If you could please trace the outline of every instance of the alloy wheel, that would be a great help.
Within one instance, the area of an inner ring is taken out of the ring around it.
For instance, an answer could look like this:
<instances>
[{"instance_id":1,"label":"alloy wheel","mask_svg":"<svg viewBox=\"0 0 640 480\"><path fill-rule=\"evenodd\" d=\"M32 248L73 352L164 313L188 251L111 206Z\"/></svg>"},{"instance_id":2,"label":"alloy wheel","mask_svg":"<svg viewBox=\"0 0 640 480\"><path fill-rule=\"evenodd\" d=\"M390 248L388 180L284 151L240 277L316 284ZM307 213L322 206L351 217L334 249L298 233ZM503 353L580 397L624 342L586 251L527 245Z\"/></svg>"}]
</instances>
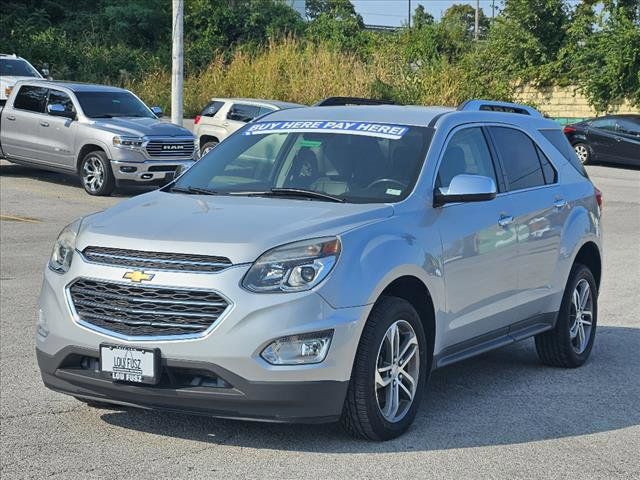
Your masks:
<instances>
[{"instance_id":1,"label":"alloy wheel","mask_svg":"<svg viewBox=\"0 0 640 480\"><path fill-rule=\"evenodd\" d=\"M420 361L419 346L417 336L412 326L406 320L398 320L389 327L383 338L378 350L375 377L375 393L378 407L382 415L388 422L395 423L401 420L408 412L413 402L418 385Z\"/></svg>"},{"instance_id":2,"label":"alloy wheel","mask_svg":"<svg viewBox=\"0 0 640 480\"><path fill-rule=\"evenodd\" d=\"M579 354L583 353L589 344L593 323L593 295L589 284L586 279L581 279L576 286L572 295L572 300L570 310L569 331L571 344L575 352Z\"/></svg>"},{"instance_id":3,"label":"alloy wheel","mask_svg":"<svg viewBox=\"0 0 640 480\"><path fill-rule=\"evenodd\" d=\"M574 149L580 161L584 164L588 162L589 157L589 153L588 149L585 145L581 144L574 145Z\"/></svg>"},{"instance_id":4,"label":"alloy wheel","mask_svg":"<svg viewBox=\"0 0 640 480\"><path fill-rule=\"evenodd\" d=\"M103 165L99 158L91 156L85 161L83 167L83 181L87 187L92 192L98 192L103 186L105 177L105 173Z\"/></svg>"}]
</instances>

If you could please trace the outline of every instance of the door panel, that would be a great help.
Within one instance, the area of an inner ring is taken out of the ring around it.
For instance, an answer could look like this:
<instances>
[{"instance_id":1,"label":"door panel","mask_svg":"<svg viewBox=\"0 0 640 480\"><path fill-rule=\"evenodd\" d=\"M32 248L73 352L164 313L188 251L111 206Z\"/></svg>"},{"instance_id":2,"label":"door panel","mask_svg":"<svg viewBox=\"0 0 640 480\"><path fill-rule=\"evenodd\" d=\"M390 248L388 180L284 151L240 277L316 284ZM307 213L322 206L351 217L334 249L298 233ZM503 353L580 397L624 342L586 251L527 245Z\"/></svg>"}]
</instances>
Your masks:
<instances>
[{"instance_id":1,"label":"door panel","mask_svg":"<svg viewBox=\"0 0 640 480\"><path fill-rule=\"evenodd\" d=\"M594 154L596 155L596 160L609 161L615 161L615 157L614 153L618 146L617 135L615 131L615 120L607 118L594 120L587 129L587 138Z\"/></svg>"},{"instance_id":2,"label":"door panel","mask_svg":"<svg viewBox=\"0 0 640 480\"><path fill-rule=\"evenodd\" d=\"M39 119L36 125L36 132L41 141L36 152L37 160L72 170L75 168L75 162L74 149L75 137L78 125L76 121L66 118L46 114ZM47 104L47 106L54 104L63 105L66 111L74 113L76 111L70 97L64 92L50 89Z\"/></svg>"},{"instance_id":3,"label":"door panel","mask_svg":"<svg viewBox=\"0 0 640 480\"><path fill-rule=\"evenodd\" d=\"M35 160L41 141L39 137L37 128L39 120L43 117L47 92L47 88L23 85L17 93L12 106L6 109L2 113L1 139L3 151L9 156L29 160Z\"/></svg>"},{"instance_id":4,"label":"door panel","mask_svg":"<svg viewBox=\"0 0 640 480\"><path fill-rule=\"evenodd\" d=\"M620 162L631 165L640 166L640 121L632 118L617 118L617 131L620 138L618 146L618 153L620 158Z\"/></svg>"}]
</instances>

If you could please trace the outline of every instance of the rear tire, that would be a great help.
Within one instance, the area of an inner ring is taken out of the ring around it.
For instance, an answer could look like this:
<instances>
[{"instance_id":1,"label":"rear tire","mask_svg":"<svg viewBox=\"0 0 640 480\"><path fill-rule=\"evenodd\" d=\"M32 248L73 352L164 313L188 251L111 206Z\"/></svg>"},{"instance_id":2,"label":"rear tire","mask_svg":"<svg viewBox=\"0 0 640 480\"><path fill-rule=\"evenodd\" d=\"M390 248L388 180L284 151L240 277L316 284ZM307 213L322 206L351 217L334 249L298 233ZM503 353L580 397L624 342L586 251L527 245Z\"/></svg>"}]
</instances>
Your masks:
<instances>
[{"instance_id":1,"label":"rear tire","mask_svg":"<svg viewBox=\"0 0 640 480\"><path fill-rule=\"evenodd\" d=\"M202 157L205 155L219 144L219 142L217 141L211 141L204 144L201 149L200 156Z\"/></svg>"},{"instance_id":2,"label":"rear tire","mask_svg":"<svg viewBox=\"0 0 640 480\"><path fill-rule=\"evenodd\" d=\"M96 150L88 153L83 159L80 166L80 173L82 184L86 192L95 196L107 196L111 194L115 187L115 179L111 167L111 163L104 152Z\"/></svg>"},{"instance_id":3,"label":"rear tire","mask_svg":"<svg viewBox=\"0 0 640 480\"><path fill-rule=\"evenodd\" d=\"M547 365L568 368L575 368L584 364L589 356L595 339L597 320L597 286L594 276L587 266L577 263L572 267L554 329L535 336L536 350L541 361Z\"/></svg>"},{"instance_id":4,"label":"rear tire","mask_svg":"<svg viewBox=\"0 0 640 480\"><path fill-rule=\"evenodd\" d=\"M414 419L424 391L428 369L427 344L422 323L417 312L408 301L395 297L382 297L373 308L362 333L355 359L350 382L340 422L345 430L354 437L378 441L388 440L399 436L407 430ZM394 364L392 357L397 359Z\"/></svg>"},{"instance_id":5,"label":"rear tire","mask_svg":"<svg viewBox=\"0 0 640 480\"><path fill-rule=\"evenodd\" d=\"M592 159L591 151L588 145L583 143L576 143L573 147L580 161L584 166L590 163Z\"/></svg>"}]
</instances>

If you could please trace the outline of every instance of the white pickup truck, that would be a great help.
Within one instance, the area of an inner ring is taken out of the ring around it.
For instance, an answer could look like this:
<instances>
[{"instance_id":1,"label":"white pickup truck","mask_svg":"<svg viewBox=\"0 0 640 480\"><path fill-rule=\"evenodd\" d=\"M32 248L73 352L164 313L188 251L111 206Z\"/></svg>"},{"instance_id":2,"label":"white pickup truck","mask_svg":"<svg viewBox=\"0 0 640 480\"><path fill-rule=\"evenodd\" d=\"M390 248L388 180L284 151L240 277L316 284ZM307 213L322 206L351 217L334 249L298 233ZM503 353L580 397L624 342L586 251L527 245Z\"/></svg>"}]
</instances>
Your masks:
<instances>
[{"instance_id":1,"label":"white pickup truck","mask_svg":"<svg viewBox=\"0 0 640 480\"><path fill-rule=\"evenodd\" d=\"M16 82L0 115L0 156L12 162L49 170L79 175L86 191L92 195L109 195L118 184L163 184L194 163L196 152L195 138L190 131L180 126L159 120L162 111L157 107L148 108L137 96L127 90L108 86L33 79Z\"/></svg>"}]
</instances>

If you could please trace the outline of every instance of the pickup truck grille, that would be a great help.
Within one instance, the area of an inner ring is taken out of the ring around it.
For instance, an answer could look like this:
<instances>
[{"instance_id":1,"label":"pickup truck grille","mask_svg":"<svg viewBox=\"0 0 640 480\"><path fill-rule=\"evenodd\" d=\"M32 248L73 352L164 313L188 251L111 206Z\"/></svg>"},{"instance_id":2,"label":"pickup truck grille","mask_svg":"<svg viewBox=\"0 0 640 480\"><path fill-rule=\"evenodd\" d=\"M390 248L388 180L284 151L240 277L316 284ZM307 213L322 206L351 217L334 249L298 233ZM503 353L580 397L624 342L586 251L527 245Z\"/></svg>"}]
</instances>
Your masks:
<instances>
[{"instance_id":1,"label":"pickup truck grille","mask_svg":"<svg viewBox=\"0 0 640 480\"><path fill-rule=\"evenodd\" d=\"M88 246L82 253L86 260L95 263L116 266L135 267L145 269L213 273L224 269L232 265L231 261L225 257L191 254L154 252L92 246Z\"/></svg>"},{"instance_id":2,"label":"pickup truck grille","mask_svg":"<svg viewBox=\"0 0 640 480\"><path fill-rule=\"evenodd\" d=\"M145 147L148 155L153 158L163 159L186 158L192 158L195 148L193 139L186 139L182 140L150 140Z\"/></svg>"},{"instance_id":3,"label":"pickup truck grille","mask_svg":"<svg viewBox=\"0 0 640 480\"><path fill-rule=\"evenodd\" d=\"M228 303L223 297L212 291L178 289L162 287L137 286L111 282L86 279L79 279L69 287L70 299L77 315L82 322L116 334L115 336L140 337L160 337L183 336L197 337L210 328L228 307Z\"/></svg>"}]
</instances>

